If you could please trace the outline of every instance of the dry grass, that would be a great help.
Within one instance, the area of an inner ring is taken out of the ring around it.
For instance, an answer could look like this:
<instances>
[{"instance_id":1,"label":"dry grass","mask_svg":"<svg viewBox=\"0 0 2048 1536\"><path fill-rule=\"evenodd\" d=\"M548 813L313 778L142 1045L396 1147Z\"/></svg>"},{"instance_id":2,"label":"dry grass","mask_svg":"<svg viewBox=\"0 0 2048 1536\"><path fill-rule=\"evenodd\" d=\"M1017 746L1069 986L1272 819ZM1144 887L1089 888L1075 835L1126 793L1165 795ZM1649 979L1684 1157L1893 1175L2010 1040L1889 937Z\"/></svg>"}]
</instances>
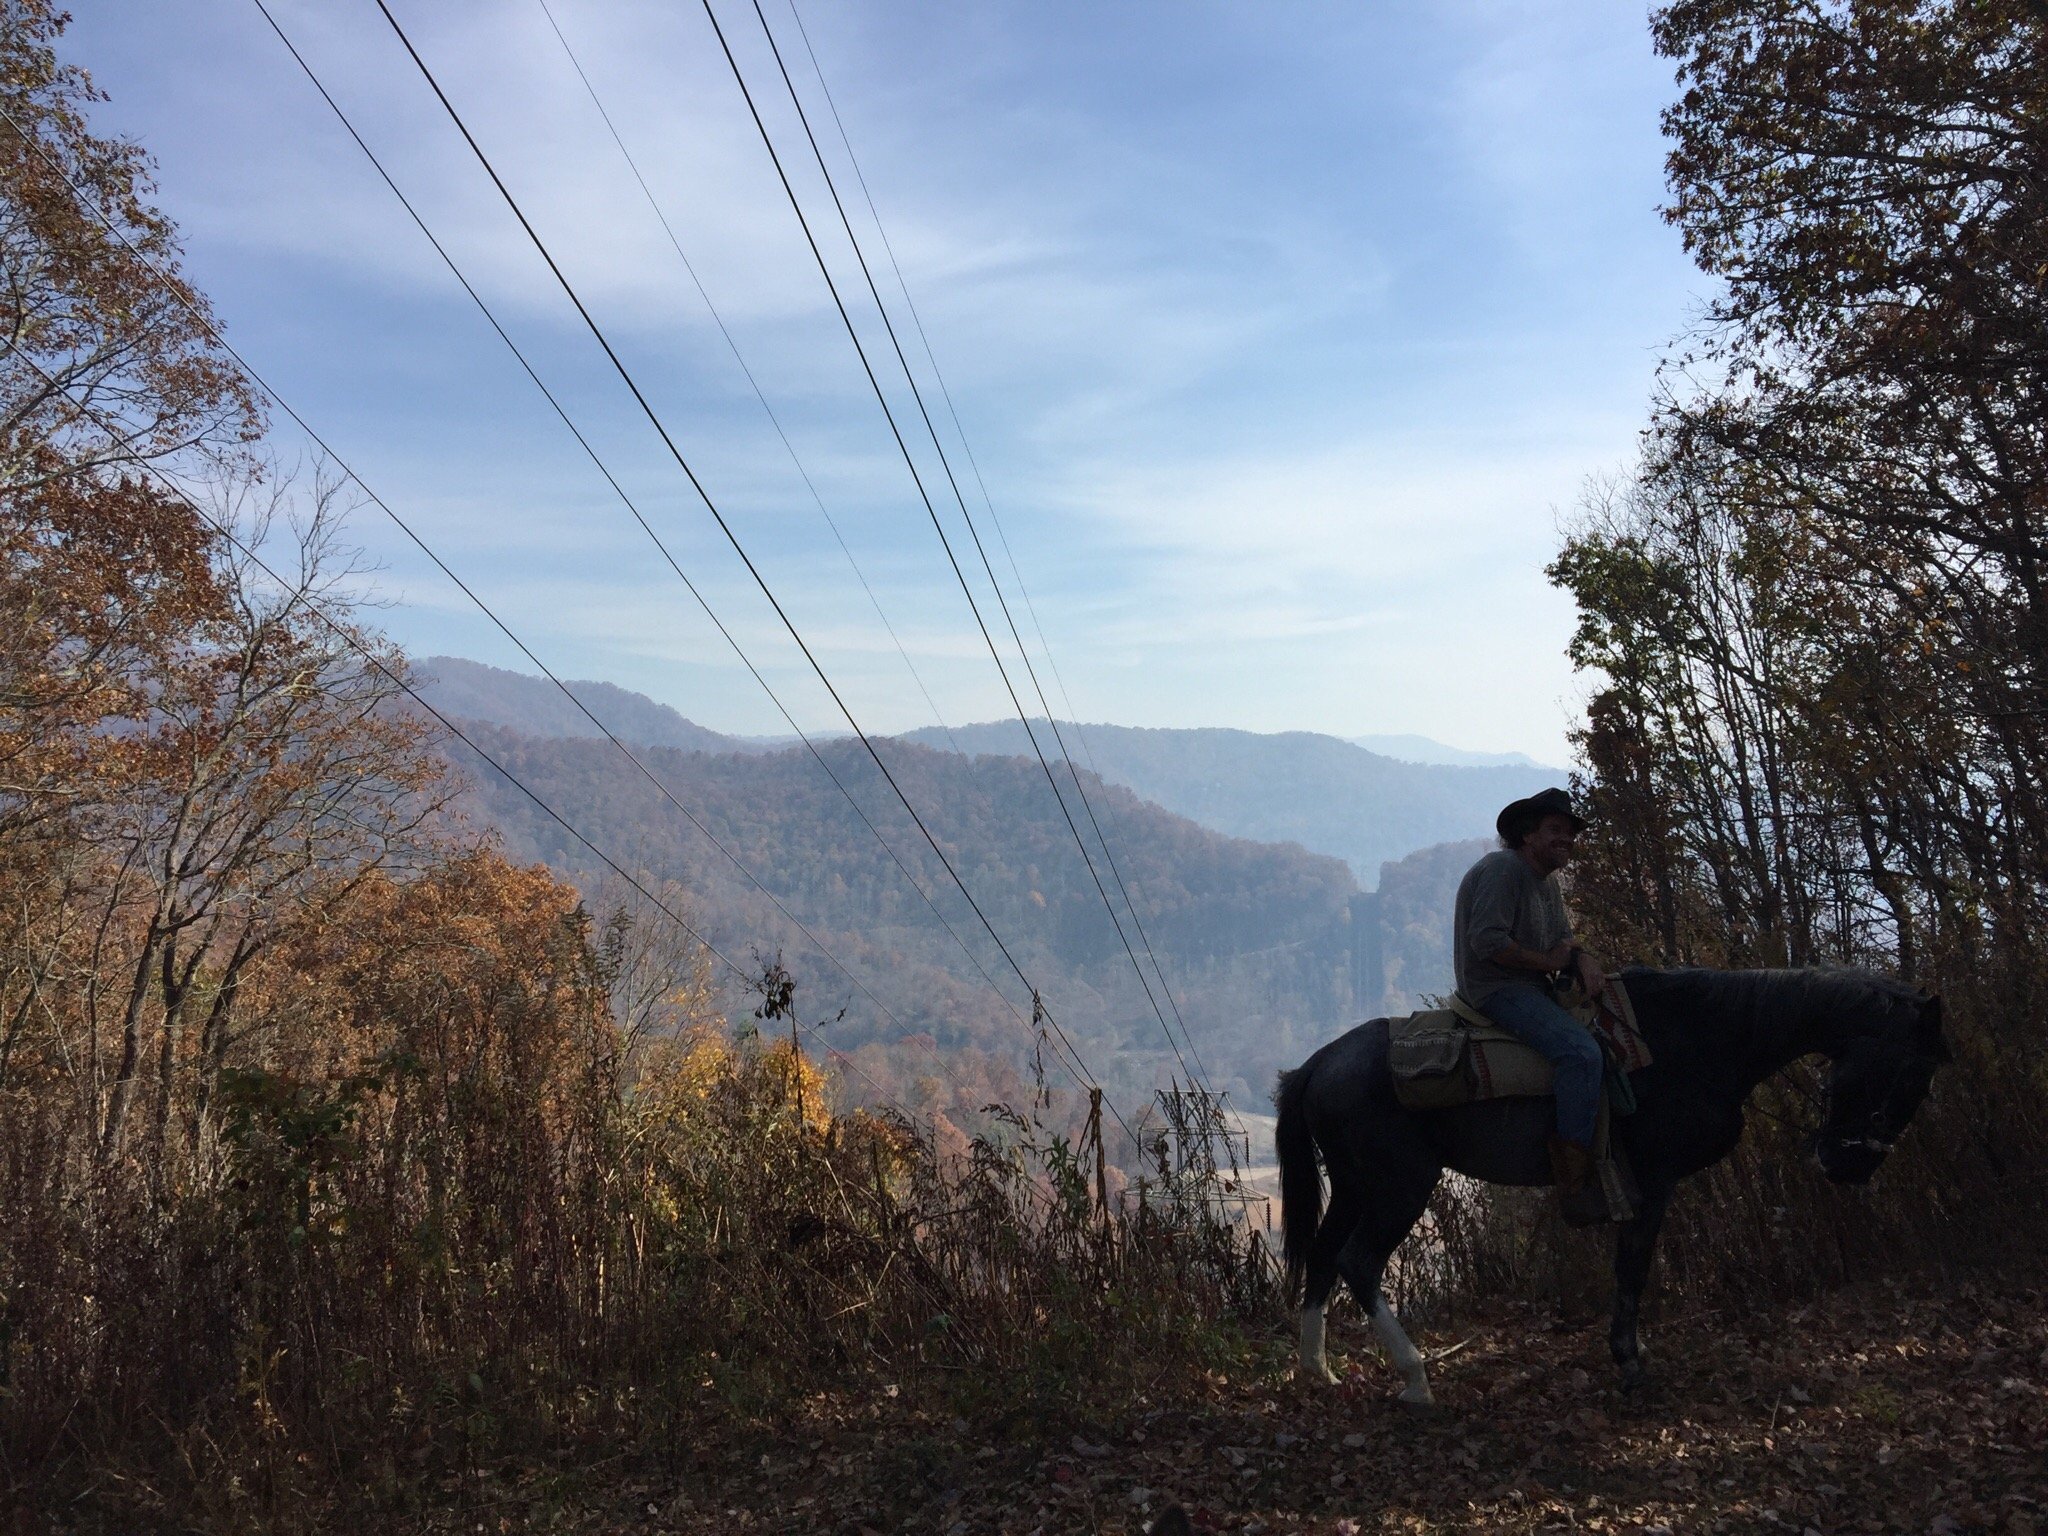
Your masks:
<instances>
[{"instance_id":1,"label":"dry grass","mask_svg":"<svg viewBox=\"0 0 2048 1536\"><path fill-rule=\"evenodd\" d=\"M734 1045L710 1033L663 1055L621 1090L601 1031L583 1033L582 1087L538 1113L513 1075L436 1096L423 1065L398 1054L343 1080L312 1084L252 1070L232 1076L222 1178L166 1198L135 1175L68 1189L30 1145L10 1136L4 1200L7 1392L0 1402L7 1498L22 1515L105 1529L313 1529L341 1512L404 1512L471 1485L489 1467L671 1446L709 1423L754 1424L820 1390L888 1386L914 1401L976 1416L1090 1408L1110 1414L1163 1380L1238 1360L1244 1323L1272 1307L1272 1267L1254 1240L1183 1199L1102 1201L1083 1151L1015 1115L948 1160L911 1126L880 1115L822 1113L817 1080L787 1046ZM499 1044L518 1056L518 1020Z\"/></svg>"}]
</instances>

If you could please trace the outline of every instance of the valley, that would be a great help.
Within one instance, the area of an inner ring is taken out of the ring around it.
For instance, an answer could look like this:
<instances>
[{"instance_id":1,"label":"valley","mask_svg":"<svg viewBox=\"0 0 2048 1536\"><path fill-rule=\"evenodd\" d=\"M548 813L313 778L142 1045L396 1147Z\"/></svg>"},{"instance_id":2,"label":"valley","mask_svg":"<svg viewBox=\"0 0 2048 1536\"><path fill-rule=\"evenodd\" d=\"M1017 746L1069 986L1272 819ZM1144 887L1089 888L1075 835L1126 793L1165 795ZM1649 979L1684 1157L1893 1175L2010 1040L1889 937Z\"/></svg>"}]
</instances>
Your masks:
<instances>
[{"instance_id":1,"label":"valley","mask_svg":"<svg viewBox=\"0 0 2048 1536\"><path fill-rule=\"evenodd\" d=\"M906 733L876 745L988 919L1115 1098L1138 1104L1193 1069L1243 1110L1262 1109L1274 1073L1357 1019L1399 1010L1447 988L1450 897L1500 803L1547 779L1548 769L1401 763L1324 735L1063 726L1109 847L1107 858L1081 805L1070 806L1147 974L1141 983L1019 722ZM676 886L713 943L782 955L809 1018L831 1020L829 1039L892 1091L955 1107L1029 1069L1031 997L860 746L846 737L777 748L706 730L653 700L604 684L569 685L760 883L758 887L545 680L445 657L421 663L435 706L472 724L479 743L607 850L628 850L636 871ZM499 833L512 857L541 862L577 883L595 907L620 900L624 886L526 798L458 746L472 820ZM971 1091L933 1072L934 1051L971 1084ZM1172 991L1168 999L1144 947L1148 938ZM1123 908L1118 876L1138 908L1135 925Z\"/></svg>"}]
</instances>

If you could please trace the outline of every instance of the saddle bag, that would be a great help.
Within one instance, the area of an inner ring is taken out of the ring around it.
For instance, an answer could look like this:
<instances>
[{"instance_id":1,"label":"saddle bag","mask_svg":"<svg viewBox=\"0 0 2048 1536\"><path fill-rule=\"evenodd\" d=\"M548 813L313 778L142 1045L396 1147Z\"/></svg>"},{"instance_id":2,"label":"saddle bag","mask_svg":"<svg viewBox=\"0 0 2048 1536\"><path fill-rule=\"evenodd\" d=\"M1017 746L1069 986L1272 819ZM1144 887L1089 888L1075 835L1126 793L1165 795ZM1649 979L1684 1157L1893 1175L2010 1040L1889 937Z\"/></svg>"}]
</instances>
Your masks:
<instances>
[{"instance_id":1,"label":"saddle bag","mask_svg":"<svg viewBox=\"0 0 2048 1536\"><path fill-rule=\"evenodd\" d=\"M1396 1101L1408 1109L1439 1109L1495 1098L1548 1096L1552 1091L1552 1068L1540 1054L1454 995L1450 1006L1389 1020L1388 1059ZM1581 1018L1601 1041L1608 1060L1607 1088L1601 1097L1594 1152L1599 1194L1608 1220L1628 1220L1639 1207L1640 1199L1631 1170L1611 1142L1611 1119L1615 1108L1631 1113L1634 1099L1627 1086L1627 1068L1649 1062L1648 1049L1634 1025L1632 1006L1621 992L1619 1015L1610 1021L1597 1018L1588 1006Z\"/></svg>"},{"instance_id":2,"label":"saddle bag","mask_svg":"<svg viewBox=\"0 0 2048 1536\"><path fill-rule=\"evenodd\" d=\"M1408 1017L1389 1033L1389 1063L1399 1102L1407 1108L1432 1109L1467 1103L1476 1098L1478 1087L1473 1067L1471 1030L1451 1010L1439 1010Z\"/></svg>"}]
</instances>

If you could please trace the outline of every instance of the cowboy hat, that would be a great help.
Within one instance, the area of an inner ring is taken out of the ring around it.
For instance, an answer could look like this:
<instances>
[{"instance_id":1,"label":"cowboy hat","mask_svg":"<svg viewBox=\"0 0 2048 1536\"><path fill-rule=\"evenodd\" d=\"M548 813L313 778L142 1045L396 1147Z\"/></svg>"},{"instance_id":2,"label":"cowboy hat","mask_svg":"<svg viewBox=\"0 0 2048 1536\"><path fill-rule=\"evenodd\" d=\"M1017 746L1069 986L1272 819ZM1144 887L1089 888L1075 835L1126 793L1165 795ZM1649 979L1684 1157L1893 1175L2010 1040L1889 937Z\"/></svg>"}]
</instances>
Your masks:
<instances>
[{"instance_id":1,"label":"cowboy hat","mask_svg":"<svg viewBox=\"0 0 2048 1536\"><path fill-rule=\"evenodd\" d=\"M1568 791L1554 787L1542 790L1533 795L1514 801L1502 809L1496 821L1496 829L1501 838L1512 846L1548 816L1561 814L1571 822L1575 832L1584 830L1589 823L1575 811Z\"/></svg>"}]
</instances>

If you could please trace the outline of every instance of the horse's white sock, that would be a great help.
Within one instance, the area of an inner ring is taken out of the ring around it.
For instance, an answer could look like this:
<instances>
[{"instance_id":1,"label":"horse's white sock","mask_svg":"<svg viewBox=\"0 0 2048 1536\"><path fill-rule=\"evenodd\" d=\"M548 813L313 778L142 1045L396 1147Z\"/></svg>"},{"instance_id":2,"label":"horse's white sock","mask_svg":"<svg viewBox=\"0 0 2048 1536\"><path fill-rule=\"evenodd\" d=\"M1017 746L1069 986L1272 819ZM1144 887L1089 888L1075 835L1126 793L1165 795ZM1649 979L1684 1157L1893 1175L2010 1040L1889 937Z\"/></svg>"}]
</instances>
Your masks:
<instances>
[{"instance_id":1,"label":"horse's white sock","mask_svg":"<svg viewBox=\"0 0 2048 1536\"><path fill-rule=\"evenodd\" d=\"M1332 1383L1337 1379L1327 1364L1325 1349L1325 1315L1323 1306L1304 1306L1301 1316L1301 1349L1302 1369L1310 1379Z\"/></svg>"},{"instance_id":2,"label":"horse's white sock","mask_svg":"<svg viewBox=\"0 0 2048 1536\"><path fill-rule=\"evenodd\" d=\"M1400 1401L1423 1406L1434 1402L1428 1385L1423 1358L1389 1307L1383 1295L1376 1294L1372 1302L1371 1319L1391 1361L1406 1379L1406 1385L1399 1395Z\"/></svg>"}]
</instances>

